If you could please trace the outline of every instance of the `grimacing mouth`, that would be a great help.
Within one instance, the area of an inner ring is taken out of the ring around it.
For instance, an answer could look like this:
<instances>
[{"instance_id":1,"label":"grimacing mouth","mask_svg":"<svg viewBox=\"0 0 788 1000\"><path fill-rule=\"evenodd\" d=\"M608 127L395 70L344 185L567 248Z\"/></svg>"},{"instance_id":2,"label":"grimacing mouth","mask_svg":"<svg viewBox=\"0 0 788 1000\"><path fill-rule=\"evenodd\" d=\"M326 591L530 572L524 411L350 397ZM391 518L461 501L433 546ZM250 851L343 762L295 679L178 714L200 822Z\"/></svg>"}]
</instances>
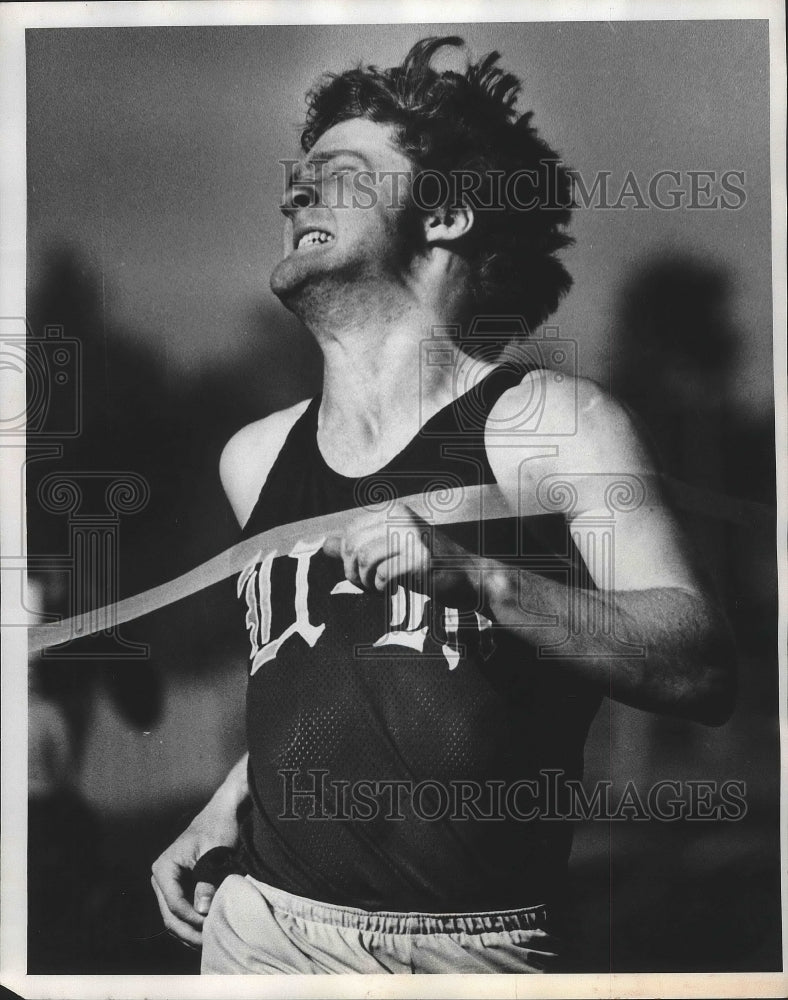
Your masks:
<instances>
[{"instance_id":1,"label":"grimacing mouth","mask_svg":"<svg viewBox=\"0 0 788 1000\"><path fill-rule=\"evenodd\" d=\"M294 251L310 250L331 243L335 241L335 236L326 230L316 227L307 230L300 235L294 237Z\"/></svg>"}]
</instances>

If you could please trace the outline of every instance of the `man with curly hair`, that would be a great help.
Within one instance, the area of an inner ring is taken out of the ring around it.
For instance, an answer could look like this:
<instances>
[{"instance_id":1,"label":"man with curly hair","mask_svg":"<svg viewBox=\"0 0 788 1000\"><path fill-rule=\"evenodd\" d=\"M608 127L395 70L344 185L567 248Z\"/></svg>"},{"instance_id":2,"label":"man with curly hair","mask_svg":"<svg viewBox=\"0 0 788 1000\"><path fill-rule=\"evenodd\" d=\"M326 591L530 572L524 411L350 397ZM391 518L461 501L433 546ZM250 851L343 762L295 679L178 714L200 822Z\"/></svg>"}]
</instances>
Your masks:
<instances>
[{"instance_id":1,"label":"man with curly hair","mask_svg":"<svg viewBox=\"0 0 788 1000\"><path fill-rule=\"evenodd\" d=\"M559 950L553 927L571 846L572 824L561 812L569 782L580 780L585 736L603 695L646 709L719 725L731 711L735 681L726 624L689 561L678 528L654 488L650 456L626 412L593 384L549 371L521 349L572 283L556 254L570 243L571 179L556 155L515 107L520 83L497 66L497 52L461 72L437 71L430 63L440 47L463 45L454 37L422 40L394 69L363 67L323 79L310 97L301 159L291 171L285 201L286 253L271 275L271 289L314 335L325 357L322 394L243 428L226 446L219 471L245 537L287 523L358 508L339 535L305 536L287 553L261 552L239 578L251 648L247 711L248 751L198 817L153 866L153 884L167 929L202 950L203 973L533 972L554 969ZM494 485L507 507L496 519L472 517L439 527L402 498L449 490L464 496ZM598 559L599 484L613 477L644 485L641 501L620 507L613 549ZM535 500L550 482L562 482L573 500L562 510L539 509Z\"/></svg>"}]
</instances>

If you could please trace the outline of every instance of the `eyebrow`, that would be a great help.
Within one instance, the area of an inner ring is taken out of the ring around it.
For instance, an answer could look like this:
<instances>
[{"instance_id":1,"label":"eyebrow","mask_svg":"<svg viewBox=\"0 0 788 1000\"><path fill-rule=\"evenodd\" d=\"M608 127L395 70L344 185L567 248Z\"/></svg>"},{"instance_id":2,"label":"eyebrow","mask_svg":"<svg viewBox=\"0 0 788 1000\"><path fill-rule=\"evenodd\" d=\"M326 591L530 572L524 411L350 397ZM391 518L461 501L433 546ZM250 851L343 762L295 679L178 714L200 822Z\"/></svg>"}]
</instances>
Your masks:
<instances>
[{"instance_id":1,"label":"eyebrow","mask_svg":"<svg viewBox=\"0 0 788 1000\"><path fill-rule=\"evenodd\" d=\"M368 169L372 170L372 164L360 151L347 148L337 148L322 151L312 159L308 159L296 164L293 168L290 179L291 184L303 183L308 179L315 179L311 177L305 177L309 169L317 164L324 164L334 159L345 156L359 160Z\"/></svg>"}]
</instances>

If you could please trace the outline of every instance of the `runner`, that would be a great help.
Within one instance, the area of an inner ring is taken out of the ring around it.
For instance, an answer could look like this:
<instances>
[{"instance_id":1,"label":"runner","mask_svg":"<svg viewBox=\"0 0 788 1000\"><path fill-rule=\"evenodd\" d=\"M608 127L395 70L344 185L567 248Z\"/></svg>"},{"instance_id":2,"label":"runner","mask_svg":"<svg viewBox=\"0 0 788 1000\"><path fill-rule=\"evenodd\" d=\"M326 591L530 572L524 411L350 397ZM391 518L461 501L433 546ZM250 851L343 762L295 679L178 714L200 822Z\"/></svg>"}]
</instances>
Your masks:
<instances>
[{"instance_id":1,"label":"runner","mask_svg":"<svg viewBox=\"0 0 788 1000\"><path fill-rule=\"evenodd\" d=\"M651 458L626 412L592 383L543 368L517 332L541 325L572 283L556 254L569 244L569 179L557 156L515 109L519 81L498 67L496 52L460 73L432 69L433 54L461 39L423 39L393 69L360 68L325 78L309 96L302 159L292 173L285 201L286 253L271 277L271 289L314 335L325 357L322 394L242 429L224 449L221 477L245 537L281 524L358 506L360 514L339 537L305 537L289 552L260 553L238 580L251 647L247 710L248 757L239 761L205 809L153 866L153 885L167 929L186 943L202 947L203 973L537 972L555 968L560 949L553 930L572 841L572 823L549 820L551 774L559 796L566 780L580 778L585 737L603 695L652 711L720 725L733 709L734 669L728 626L698 577L676 523L654 490ZM497 483L512 517L436 528L401 501L402 496ZM601 550L598 524L616 509L614 548ZM543 497L552 490L572 500L549 513ZM630 498L618 503L606 488L624 483Z\"/></svg>"}]
</instances>

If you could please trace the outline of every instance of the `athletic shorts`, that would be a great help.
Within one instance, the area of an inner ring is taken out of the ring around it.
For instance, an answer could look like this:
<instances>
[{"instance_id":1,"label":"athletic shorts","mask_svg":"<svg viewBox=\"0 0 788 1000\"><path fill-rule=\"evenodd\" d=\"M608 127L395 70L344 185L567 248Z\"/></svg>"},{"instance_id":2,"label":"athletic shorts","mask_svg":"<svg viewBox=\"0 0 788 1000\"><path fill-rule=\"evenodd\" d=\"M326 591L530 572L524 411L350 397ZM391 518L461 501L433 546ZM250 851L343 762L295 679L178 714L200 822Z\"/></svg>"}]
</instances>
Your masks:
<instances>
[{"instance_id":1,"label":"athletic shorts","mask_svg":"<svg viewBox=\"0 0 788 1000\"><path fill-rule=\"evenodd\" d=\"M202 974L285 974L534 973L552 970L558 957L555 939L547 932L547 913L544 905L497 912L442 914L369 911L319 902L296 896L246 876L228 875L217 891L203 926Z\"/></svg>"}]
</instances>

